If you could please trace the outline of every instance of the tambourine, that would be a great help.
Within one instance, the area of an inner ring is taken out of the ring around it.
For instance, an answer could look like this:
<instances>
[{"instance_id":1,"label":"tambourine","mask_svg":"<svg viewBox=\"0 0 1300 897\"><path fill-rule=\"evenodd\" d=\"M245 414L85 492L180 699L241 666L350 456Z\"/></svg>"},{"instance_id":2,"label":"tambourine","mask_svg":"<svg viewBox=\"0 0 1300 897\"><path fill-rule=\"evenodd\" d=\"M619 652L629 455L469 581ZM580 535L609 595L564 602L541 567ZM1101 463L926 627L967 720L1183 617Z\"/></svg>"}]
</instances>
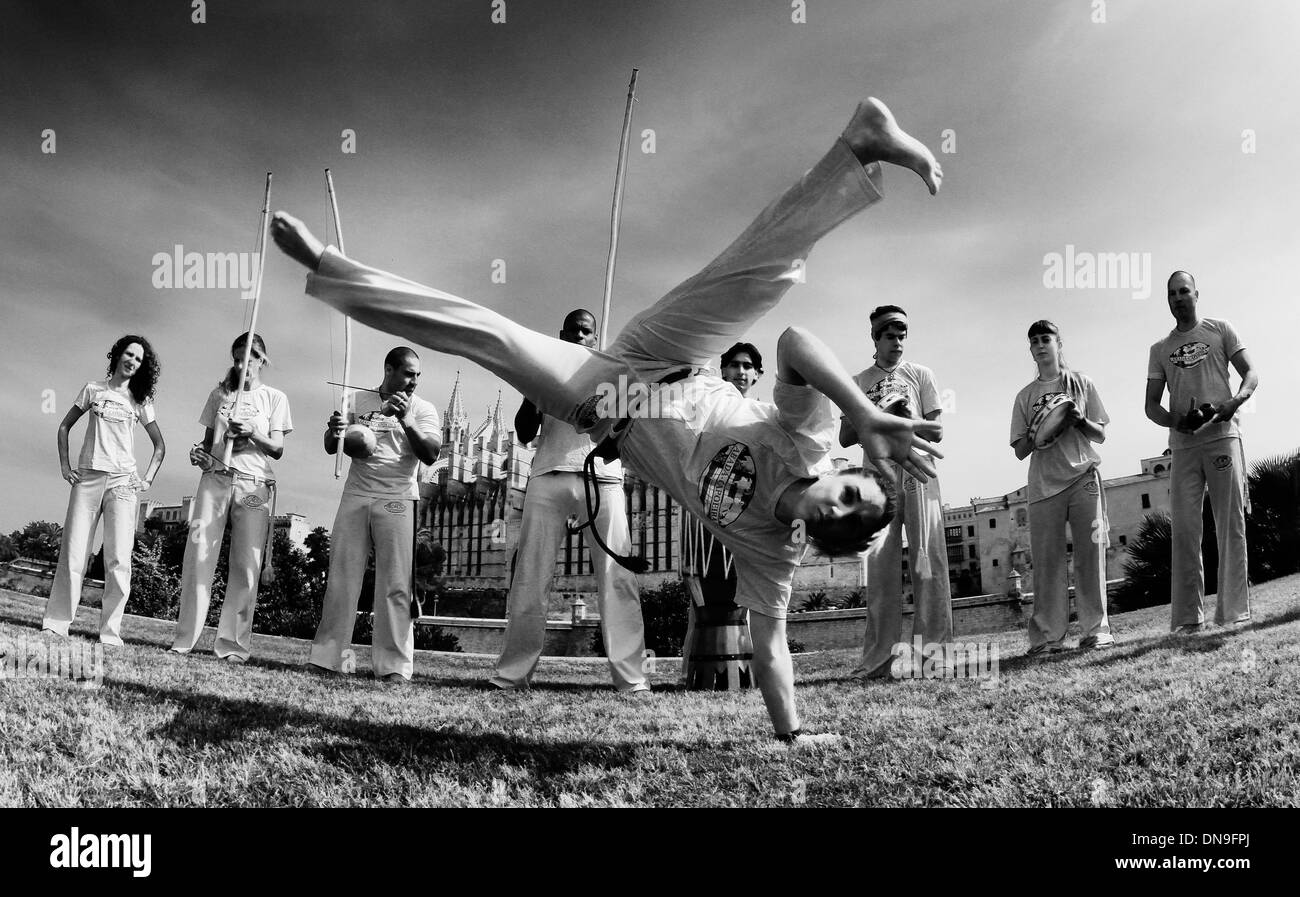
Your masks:
<instances>
[{"instance_id":1,"label":"tambourine","mask_svg":"<svg viewBox=\"0 0 1300 897\"><path fill-rule=\"evenodd\" d=\"M1050 447L1070 425L1069 412L1078 406L1067 394L1057 394L1044 404L1031 423L1028 434L1036 449L1044 449Z\"/></svg>"},{"instance_id":2,"label":"tambourine","mask_svg":"<svg viewBox=\"0 0 1300 897\"><path fill-rule=\"evenodd\" d=\"M909 397L904 391L892 390L885 393L876 400L877 406L886 413L901 417L910 419L915 417L910 405Z\"/></svg>"}]
</instances>

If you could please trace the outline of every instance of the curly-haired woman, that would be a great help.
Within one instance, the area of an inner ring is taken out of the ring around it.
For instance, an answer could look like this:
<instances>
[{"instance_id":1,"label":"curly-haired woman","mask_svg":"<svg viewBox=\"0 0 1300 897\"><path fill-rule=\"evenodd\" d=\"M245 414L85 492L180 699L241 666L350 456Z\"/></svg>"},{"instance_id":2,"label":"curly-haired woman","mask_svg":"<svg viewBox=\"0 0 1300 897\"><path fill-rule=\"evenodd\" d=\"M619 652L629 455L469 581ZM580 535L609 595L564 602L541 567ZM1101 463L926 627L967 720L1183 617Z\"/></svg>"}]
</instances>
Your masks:
<instances>
[{"instance_id":1,"label":"curly-haired woman","mask_svg":"<svg viewBox=\"0 0 1300 897\"><path fill-rule=\"evenodd\" d=\"M58 428L58 449L63 478L73 486L65 520L59 561L42 625L43 629L66 637L80 601L83 578L99 519L103 517L105 586L100 619L100 642L121 646L120 624L130 592L131 557L137 513L137 494L150 488L166 454L162 434L154 416L153 400L161 368L157 355L145 337L127 334L116 341L108 354L109 361L106 379L86 382ZM154 446L144 480L138 479L134 449L136 423L143 424ZM88 425L75 469L69 458L69 431L89 411Z\"/></svg>"}]
</instances>

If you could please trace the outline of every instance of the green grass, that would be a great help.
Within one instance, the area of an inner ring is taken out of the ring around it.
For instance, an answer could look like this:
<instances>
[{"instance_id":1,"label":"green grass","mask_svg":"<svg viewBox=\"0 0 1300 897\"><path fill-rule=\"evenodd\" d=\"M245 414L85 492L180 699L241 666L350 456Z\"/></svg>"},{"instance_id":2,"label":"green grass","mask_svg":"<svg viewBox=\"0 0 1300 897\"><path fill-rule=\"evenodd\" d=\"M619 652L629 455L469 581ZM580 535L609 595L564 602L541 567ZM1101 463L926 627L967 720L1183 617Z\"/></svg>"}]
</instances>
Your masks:
<instances>
[{"instance_id":1,"label":"green grass","mask_svg":"<svg viewBox=\"0 0 1300 897\"><path fill-rule=\"evenodd\" d=\"M805 726L847 736L837 747L793 751L774 743L760 696L676 692L677 661L659 661L653 698L641 701L614 694L601 661L543 659L531 693L497 693L478 685L490 668L490 658L417 652L417 678L408 686L375 684L368 676L367 648L359 648L358 675L329 678L303 671L307 642L256 636L253 662L242 666L220 663L209 654L168 655L171 623L127 617L128 646L108 652L104 685L92 691L58 679L0 681L0 806L553 805L569 806L758 805L1152 806L1296 805L1300 747L1300 577L1289 577L1253 589L1254 621L1245 628L1181 637L1167 635L1167 606L1113 617L1117 649L1025 662L1023 633L990 634L1003 656L998 687L982 688L973 681L912 681L864 684L846 678L855 652L829 651L795 658ZM0 591L0 642L49 638L37 634L43 600ZM73 632L92 633L98 611L84 611ZM210 630L198 650L210 649Z\"/></svg>"}]
</instances>

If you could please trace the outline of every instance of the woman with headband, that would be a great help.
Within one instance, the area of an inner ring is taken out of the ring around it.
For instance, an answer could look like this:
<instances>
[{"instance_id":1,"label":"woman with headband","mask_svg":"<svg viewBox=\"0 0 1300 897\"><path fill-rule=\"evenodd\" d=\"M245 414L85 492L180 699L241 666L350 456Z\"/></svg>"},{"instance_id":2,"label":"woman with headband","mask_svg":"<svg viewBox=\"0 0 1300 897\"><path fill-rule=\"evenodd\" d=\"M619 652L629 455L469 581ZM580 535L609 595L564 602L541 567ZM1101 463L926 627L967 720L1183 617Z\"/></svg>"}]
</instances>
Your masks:
<instances>
[{"instance_id":1,"label":"woman with headband","mask_svg":"<svg viewBox=\"0 0 1300 897\"><path fill-rule=\"evenodd\" d=\"M1059 328L1048 320L1035 321L1028 331L1029 350L1038 367L1037 377L1019 392L1014 403L1010 437L1017 459L1031 457L1027 491L1033 571L1034 603L1028 630L1030 656L1061 652L1069 621L1066 524L1070 527L1073 550L1077 610L1081 634L1079 649L1109 648L1115 643L1108 624L1106 604L1106 554L1108 531L1104 491L1099 474L1100 457L1092 444L1104 442L1109 418L1092 380L1065 365Z\"/></svg>"},{"instance_id":2,"label":"woman with headband","mask_svg":"<svg viewBox=\"0 0 1300 897\"><path fill-rule=\"evenodd\" d=\"M136 521L137 493L149 489L165 455L164 441L154 415L153 401L161 365L149 342L143 336L127 335L117 340L109 351L106 379L86 383L58 428L58 449L63 477L72 487L63 533L59 560L41 628L66 637L80 601L83 577L98 521L103 517L105 585L100 618L100 642L109 645L121 646L120 624L130 592L131 556ZM153 453L143 481L137 477L133 438L137 423L143 425L153 444ZM69 460L69 431L89 411L88 425L75 470Z\"/></svg>"},{"instance_id":3,"label":"woman with headband","mask_svg":"<svg viewBox=\"0 0 1300 897\"><path fill-rule=\"evenodd\" d=\"M213 651L218 658L242 663L250 657L252 625L264 557L269 559L274 511L275 479L270 461L282 458L284 437L293 430L287 395L261 382L260 372L270 362L261 336L254 333L242 393L238 392L249 334L241 334L231 346L232 368L210 394L198 421L206 428L202 443L191 450L190 462L203 470L194 500L182 574L180 610L171 651L188 654L198 641L208 612L212 582L228 517L231 523L231 542L225 596ZM228 466L224 461L227 440L232 443Z\"/></svg>"}]
</instances>

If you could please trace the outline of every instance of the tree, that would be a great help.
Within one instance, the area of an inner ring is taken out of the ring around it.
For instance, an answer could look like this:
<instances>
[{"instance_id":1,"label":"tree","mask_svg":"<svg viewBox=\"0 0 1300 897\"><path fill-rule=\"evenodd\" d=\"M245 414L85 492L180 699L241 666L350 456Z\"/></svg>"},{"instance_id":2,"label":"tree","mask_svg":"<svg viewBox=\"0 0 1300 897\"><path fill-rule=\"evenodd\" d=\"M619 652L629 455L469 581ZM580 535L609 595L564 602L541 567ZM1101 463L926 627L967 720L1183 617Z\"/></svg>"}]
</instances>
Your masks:
<instances>
[{"instance_id":1,"label":"tree","mask_svg":"<svg viewBox=\"0 0 1300 897\"><path fill-rule=\"evenodd\" d=\"M441 575L446 554L445 549L434 539L431 531L425 527L417 533L414 577L413 588L421 605L430 605L430 599L441 587Z\"/></svg>"},{"instance_id":2,"label":"tree","mask_svg":"<svg viewBox=\"0 0 1300 897\"><path fill-rule=\"evenodd\" d=\"M1289 455L1268 457L1257 461L1251 469L1249 488L1252 511L1246 522L1251 580L1260 582L1300 571L1300 451Z\"/></svg>"},{"instance_id":3,"label":"tree","mask_svg":"<svg viewBox=\"0 0 1300 897\"><path fill-rule=\"evenodd\" d=\"M20 556L15 533L14 535L10 535L0 534L0 564L14 559Z\"/></svg>"},{"instance_id":4,"label":"tree","mask_svg":"<svg viewBox=\"0 0 1300 897\"><path fill-rule=\"evenodd\" d=\"M669 657L681 655L689 618L689 607L690 599L686 583L681 578L667 580L660 587L640 590L646 648L656 656ZM599 656L607 656L600 629L596 628L592 638L591 648Z\"/></svg>"},{"instance_id":5,"label":"tree","mask_svg":"<svg viewBox=\"0 0 1300 897\"><path fill-rule=\"evenodd\" d=\"M180 585L178 575L161 559L161 544L155 540L141 540L135 547L132 557L131 591L127 610L134 614L175 621L178 615Z\"/></svg>"},{"instance_id":6,"label":"tree","mask_svg":"<svg viewBox=\"0 0 1300 897\"><path fill-rule=\"evenodd\" d=\"M308 555L291 542L286 532L279 530L274 533L272 540L272 558L274 562L274 578L271 583L262 585L259 590L258 606L254 621L255 630L264 634L304 638L313 638L319 618L323 595L323 582L315 580L309 568Z\"/></svg>"},{"instance_id":7,"label":"tree","mask_svg":"<svg viewBox=\"0 0 1300 897\"><path fill-rule=\"evenodd\" d=\"M58 562L62 538L62 527L58 524L45 521L32 521L21 531L16 531L12 537L21 556L43 561Z\"/></svg>"},{"instance_id":8,"label":"tree","mask_svg":"<svg viewBox=\"0 0 1300 897\"><path fill-rule=\"evenodd\" d=\"M1124 611L1170 603L1171 576L1171 520L1166 512L1155 512L1146 516L1140 525L1137 535L1130 539L1127 549L1130 558L1123 564L1124 580L1117 588L1113 598L1114 609Z\"/></svg>"},{"instance_id":9,"label":"tree","mask_svg":"<svg viewBox=\"0 0 1300 897\"><path fill-rule=\"evenodd\" d=\"M324 580L328 575L330 560L330 536L328 530L321 526L317 526L305 537L304 542L306 553L306 567L309 577Z\"/></svg>"}]
</instances>

